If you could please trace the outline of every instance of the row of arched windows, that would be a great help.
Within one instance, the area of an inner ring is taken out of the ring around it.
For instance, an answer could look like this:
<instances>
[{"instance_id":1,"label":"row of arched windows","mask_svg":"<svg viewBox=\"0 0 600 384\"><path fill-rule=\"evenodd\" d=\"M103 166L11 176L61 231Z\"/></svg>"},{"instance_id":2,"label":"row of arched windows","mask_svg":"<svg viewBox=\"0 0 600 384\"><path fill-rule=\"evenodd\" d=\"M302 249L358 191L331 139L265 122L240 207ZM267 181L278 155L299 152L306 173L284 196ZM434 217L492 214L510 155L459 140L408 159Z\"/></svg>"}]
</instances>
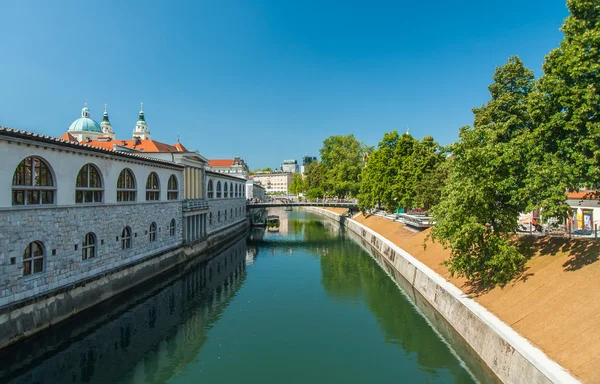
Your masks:
<instances>
[{"instance_id":1,"label":"row of arched windows","mask_svg":"<svg viewBox=\"0 0 600 384\"><path fill-rule=\"evenodd\" d=\"M19 205L53 204L55 200L56 185L49 166L41 157L32 156L23 160L17 167L13 176L12 205ZM104 187L100 170L94 164L86 164L79 170L76 180L75 203L102 203L104 199ZM136 201L137 195L136 181L132 171L126 168L120 172L117 182L117 201ZM160 178L155 172L151 172L146 181L146 201L156 201L160 199ZM177 200L179 196L178 182L176 177L173 173L169 178L167 185L167 200Z\"/></svg>"},{"instance_id":2,"label":"row of arched windows","mask_svg":"<svg viewBox=\"0 0 600 384\"><path fill-rule=\"evenodd\" d=\"M239 207L234 209L232 207L229 211L229 216L228 215L228 210L226 209L222 210L224 211L218 210L217 212L216 223L220 223L221 221L222 216L225 223L226 221L227 223L228 217L229 217L231 221L239 218L243 215L244 211L243 212L243 207ZM213 225L213 215L211 211L209 214L209 225Z\"/></svg>"},{"instance_id":3,"label":"row of arched windows","mask_svg":"<svg viewBox=\"0 0 600 384\"><path fill-rule=\"evenodd\" d=\"M216 198L239 198L245 196L245 192L243 189L243 184L235 183L237 184L224 182L221 185L221 181L217 181L215 189L213 180L209 180L207 187L207 196L209 199Z\"/></svg>"},{"instance_id":4,"label":"row of arched windows","mask_svg":"<svg viewBox=\"0 0 600 384\"><path fill-rule=\"evenodd\" d=\"M43 242L35 241L28 245L23 254L23 276L27 276L43 272L45 268L45 258L46 254ZM94 232L88 232L83 237L81 245L81 254L82 260L88 260L97 257L97 238ZM117 237L117 241L120 241L121 249L128 249L132 248L132 232L131 227L127 226L122 230L120 237ZM149 242L156 241L157 226L156 222L152 222L147 233ZM167 229L171 237L175 236L176 232L176 221L173 217L167 225ZM76 244L75 249L78 249Z\"/></svg>"}]
</instances>

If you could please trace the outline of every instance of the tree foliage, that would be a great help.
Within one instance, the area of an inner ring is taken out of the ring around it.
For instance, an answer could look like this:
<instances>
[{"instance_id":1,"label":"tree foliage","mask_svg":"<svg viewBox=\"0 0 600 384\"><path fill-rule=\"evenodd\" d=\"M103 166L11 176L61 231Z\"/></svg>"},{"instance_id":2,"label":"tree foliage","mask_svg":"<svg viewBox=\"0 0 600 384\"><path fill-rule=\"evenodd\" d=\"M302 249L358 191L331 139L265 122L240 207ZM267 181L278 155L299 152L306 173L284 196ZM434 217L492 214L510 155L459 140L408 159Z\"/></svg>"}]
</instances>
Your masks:
<instances>
[{"instance_id":1,"label":"tree foliage","mask_svg":"<svg viewBox=\"0 0 600 384\"><path fill-rule=\"evenodd\" d=\"M508 235L516 230L519 215L530 204L523 192L527 171L529 136L532 128L526 101L534 83L533 73L525 67L518 57L512 57L507 64L496 69L493 83L489 88L491 99L487 104L473 110L475 117L473 128L467 127L461 128L458 141L450 146L453 158L450 163L451 175L443 191L441 202L432 209L435 223L430 236L452 250L451 258L446 262L452 275L462 275L485 286L507 282L523 269L525 259L508 240Z\"/></svg>"},{"instance_id":2,"label":"tree foliage","mask_svg":"<svg viewBox=\"0 0 600 384\"><path fill-rule=\"evenodd\" d=\"M559 47L549 52L543 65L544 75L540 78L538 87L532 95L530 102L531 115L536 127L532 140L532 160L530 167L527 193L532 197L534 205L541 206L549 215L557 217L566 217L570 209L565 203L567 190L571 190L586 186L596 186L600 178L600 82L600 3L596 0L568 0L567 5L570 12L561 29L565 36Z\"/></svg>"},{"instance_id":3,"label":"tree foliage","mask_svg":"<svg viewBox=\"0 0 600 384\"><path fill-rule=\"evenodd\" d=\"M445 156L440 147L430 135L425 137L420 142L407 133L400 135L396 130L385 134L377 149L370 154L360 182L359 207L364 211L377 205L385 207L389 211L395 210L397 206L406 207L413 207L417 206L427 208L433 203L439 200L440 187L427 191L423 190L427 182L431 183L431 174L445 162ZM437 178L444 176L444 172L437 172Z\"/></svg>"},{"instance_id":4,"label":"tree foliage","mask_svg":"<svg viewBox=\"0 0 600 384\"><path fill-rule=\"evenodd\" d=\"M360 142L352 135L345 136L331 136L324 140L323 146L320 150L321 160L319 164L321 175L320 185L328 196L335 196L339 197L354 196L358 195L360 175L362 171L363 157L367 153L369 148Z\"/></svg>"},{"instance_id":5,"label":"tree foliage","mask_svg":"<svg viewBox=\"0 0 600 384\"><path fill-rule=\"evenodd\" d=\"M298 173L294 173L292 176L292 180L289 187L289 192L296 195L304 191L304 182L301 175Z\"/></svg>"}]
</instances>

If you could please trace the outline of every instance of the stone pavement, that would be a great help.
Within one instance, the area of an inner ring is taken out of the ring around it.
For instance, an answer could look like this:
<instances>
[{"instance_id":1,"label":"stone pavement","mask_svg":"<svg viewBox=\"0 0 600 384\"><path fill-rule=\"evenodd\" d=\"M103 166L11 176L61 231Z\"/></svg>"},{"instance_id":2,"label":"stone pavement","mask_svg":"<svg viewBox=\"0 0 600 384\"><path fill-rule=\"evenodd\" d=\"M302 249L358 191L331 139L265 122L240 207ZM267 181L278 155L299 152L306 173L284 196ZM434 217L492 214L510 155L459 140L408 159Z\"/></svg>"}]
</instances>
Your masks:
<instances>
[{"instance_id":1,"label":"stone pavement","mask_svg":"<svg viewBox=\"0 0 600 384\"><path fill-rule=\"evenodd\" d=\"M439 264L449 257L450 252L436 243L427 242L426 250L423 245L430 230L415 232L407 229L401 224L382 217L372 216L366 217L361 214L354 219L379 233L405 250L468 294L502 320L545 352L548 356L585 382L600 384L600 245L592 240L582 239L577 240L538 238L522 238L519 244L530 258L523 276L502 288L498 287L486 292L478 292L463 279L450 277L447 268ZM536 252L528 251L526 247L536 241ZM344 209L329 209L342 214Z\"/></svg>"}]
</instances>

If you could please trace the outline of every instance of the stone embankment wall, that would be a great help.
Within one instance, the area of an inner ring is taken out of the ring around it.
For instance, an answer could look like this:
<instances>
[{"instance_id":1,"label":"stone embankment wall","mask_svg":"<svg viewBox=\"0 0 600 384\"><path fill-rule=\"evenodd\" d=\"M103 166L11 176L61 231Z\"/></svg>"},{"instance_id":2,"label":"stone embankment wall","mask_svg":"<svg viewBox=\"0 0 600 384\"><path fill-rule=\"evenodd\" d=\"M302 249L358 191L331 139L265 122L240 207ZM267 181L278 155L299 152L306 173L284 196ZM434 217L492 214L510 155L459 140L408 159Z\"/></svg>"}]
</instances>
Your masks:
<instances>
[{"instance_id":1,"label":"stone embankment wall","mask_svg":"<svg viewBox=\"0 0 600 384\"><path fill-rule=\"evenodd\" d=\"M399 275L408 282L413 290L425 299L430 306L445 319L499 379L508 383L577 383L578 381L559 365L550 359L545 354L483 307L421 262L382 236L364 225L335 213L319 208L309 208L310 211L315 212L342 223L348 229L360 237L371 249L382 257L376 259L385 271L392 277Z\"/></svg>"},{"instance_id":2,"label":"stone embankment wall","mask_svg":"<svg viewBox=\"0 0 600 384\"><path fill-rule=\"evenodd\" d=\"M120 262L111 264L112 268L92 274L92 271L71 284L61 285L54 289L46 289L36 295L30 295L21 300L12 302L0 308L0 347L6 346L40 331L51 325L61 321L114 296L193 258L209 256L198 252L207 251L245 232L248 226L248 220L242 218L207 237L203 242L189 247L181 246L181 230L178 229L175 242L180 244L166 249L157 247L154 251L134 257L124 258L118 257L119 251L115 251ZM139 233L138 238L145 237L144 233ZM115 242L115 236L109 239ZM166 231L163 227L161 234ZM55 281L48 278L48 282Z\"/></svg>"}]
</instances>

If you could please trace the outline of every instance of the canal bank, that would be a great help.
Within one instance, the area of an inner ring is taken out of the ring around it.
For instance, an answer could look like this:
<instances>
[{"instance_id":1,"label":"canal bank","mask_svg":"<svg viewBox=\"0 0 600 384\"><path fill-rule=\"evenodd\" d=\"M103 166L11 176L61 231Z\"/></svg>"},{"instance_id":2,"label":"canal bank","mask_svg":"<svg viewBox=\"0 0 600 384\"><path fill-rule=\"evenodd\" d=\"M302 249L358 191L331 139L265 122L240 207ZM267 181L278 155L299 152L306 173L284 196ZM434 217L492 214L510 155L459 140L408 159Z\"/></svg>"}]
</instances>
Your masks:
<instances>
[{"instance_id":1,"label":"canal bank","mask_svg":"<svg viewBox=\"0 0 600 384\"><path fill-rule=\"evenodd\" d=\"M348 229L360 237L361 242L382 257L376 259L384 270L392 277L399 275L409 283L414 293L423 297L454 329L496 375L502 381L512 383L522 382L533 383L543 383L550 382L559 383L578 382L567 371L494 315L443 277L384 236L360 222L343 217L339 211L316 208L306 208L341 223Z\"/></svg>"},{"instance_id":2,"label":"canal bank","mask_svg":"<svg viewBox=\"0 0 600 384\"><path fill-rule=\"evenodd\" d=\"M6 305L0 308L0 348L3 348L33 335L116 296L120 295L146 281L156 277L176 267L191 262L202 262L214 250L246 232L248 227L248 220L244 219L229 225L215 230L204 238L191 244L187 244L158 252L146 257L140 258L102 273L97 274L26 299Z\"/></svg>"}]
</instances>

